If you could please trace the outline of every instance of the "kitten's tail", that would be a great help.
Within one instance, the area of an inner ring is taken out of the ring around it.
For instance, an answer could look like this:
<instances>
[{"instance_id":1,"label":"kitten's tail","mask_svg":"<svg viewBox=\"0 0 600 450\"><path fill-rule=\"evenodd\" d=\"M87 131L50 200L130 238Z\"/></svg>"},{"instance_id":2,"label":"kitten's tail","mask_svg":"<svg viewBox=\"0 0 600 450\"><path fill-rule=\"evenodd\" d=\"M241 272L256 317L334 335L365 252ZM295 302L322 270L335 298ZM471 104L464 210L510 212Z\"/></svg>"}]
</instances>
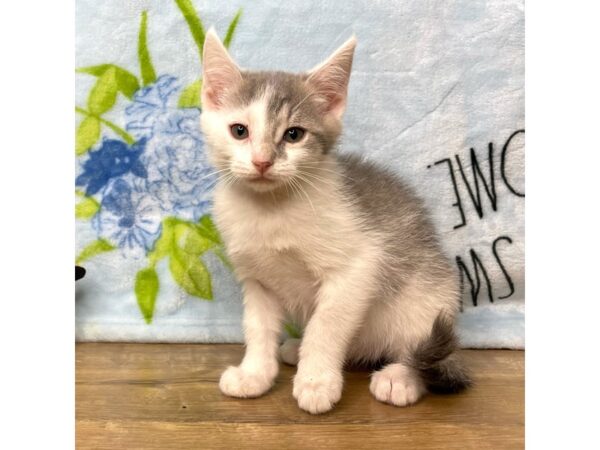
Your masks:
<instances>
[{"instance_id":1,"label":"kitten's tail","mask_svg":"<svg viewBox=\"0 0 600 450\"><path fill-rule=\"evenodd\" d=\"M468 372L454 351L458 348L457 339L453 329L453 321L444 313L440 313L434 322L430 337L421 342L414 350L407 364L417 370L429 391L436 393L457 393L472 385L472 381Z\"/></svg>"}]
</instances>

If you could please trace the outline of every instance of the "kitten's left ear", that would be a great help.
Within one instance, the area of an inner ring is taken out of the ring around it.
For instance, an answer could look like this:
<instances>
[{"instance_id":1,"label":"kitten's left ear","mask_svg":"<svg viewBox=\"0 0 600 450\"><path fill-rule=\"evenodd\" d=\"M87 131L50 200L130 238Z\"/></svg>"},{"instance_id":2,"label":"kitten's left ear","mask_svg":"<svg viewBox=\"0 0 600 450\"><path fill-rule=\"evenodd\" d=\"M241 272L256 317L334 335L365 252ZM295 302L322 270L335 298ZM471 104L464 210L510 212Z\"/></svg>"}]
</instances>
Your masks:
<instances>
[{"instance_id":1,"label":"kitten's left ear","mask_svg":"<svg viewBox=\"0 0 600 450\"><path fill-rule=\"evenodd\" d=\"M347 92L355 47L356 47L356 38L353 36L340 47L325 61L310 71L307 81L317 93L322 101L325 112L333 114L336 118L340 119L346 107Z\"/></svg>"}]
</instances>

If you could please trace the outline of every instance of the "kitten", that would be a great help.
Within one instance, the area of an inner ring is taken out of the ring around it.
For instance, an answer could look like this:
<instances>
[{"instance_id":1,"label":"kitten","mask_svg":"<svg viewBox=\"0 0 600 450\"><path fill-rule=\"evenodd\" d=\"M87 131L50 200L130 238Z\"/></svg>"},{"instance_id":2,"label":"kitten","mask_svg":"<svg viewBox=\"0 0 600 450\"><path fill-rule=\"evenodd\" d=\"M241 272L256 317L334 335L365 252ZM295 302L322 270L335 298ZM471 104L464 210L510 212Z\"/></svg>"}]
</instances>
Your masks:
<instances>
[{"instance_id":1,"label":"kitten","mask_svg":"<svg viewBox=\"0 0 600 450\"><path fill-rule=\"evenodd\" d=\"M470 385L469 377L456 359L453 326L459 303L458 278L442 251L420 201L391 174L353 156L337 156L334 149L340 133L356 39L347 40L331 57L308 73L254 72L239 69L212 30L207 34L204 47L201 124L212 161L220 174L214 197L214 216L236 274L243 286L246 352L240 366L227 368L218 383L223 394L236 397L258 397L273 387L280 361L298 365L292 392L300 408L314 414L328 411L341 399L344 363L385 361L389 364L372 374L370 389L375 399L398 406L413 404L427 391L457 392ZM303 340L289 339L279 348L282 326L290 317L304 329Z\"/></svg>"}]
</instances>

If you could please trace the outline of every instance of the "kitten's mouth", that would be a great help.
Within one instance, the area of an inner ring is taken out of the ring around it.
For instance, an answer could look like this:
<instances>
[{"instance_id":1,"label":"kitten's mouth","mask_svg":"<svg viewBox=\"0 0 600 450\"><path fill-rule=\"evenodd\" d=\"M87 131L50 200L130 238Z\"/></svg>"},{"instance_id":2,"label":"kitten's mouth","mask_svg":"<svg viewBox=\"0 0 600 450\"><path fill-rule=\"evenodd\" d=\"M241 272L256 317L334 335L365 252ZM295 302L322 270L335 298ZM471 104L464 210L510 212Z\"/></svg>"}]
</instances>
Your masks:
<instances>
[{"instance_id":1,"label":"kitten's mouth","mask_svg":"<svg viewBox=\"0 0 600 450\"><path fill-rule=\"evenodd\" d=\"M258 177L250 178L248 181L252 183L271 183L275 181L274 179L268 178L264 176L256 176Z\"/></svg>"},{"instance_id":2,"label":"kitten's mouth","mask_svg":"<svg viewBox=\"0 0 600 450\"><path fill-rule=\"evenodd\" d=\"M267 192L277 188L280 184L277 178L273 178L263 175L259 175L255 176L246 178L247 186L251 189L258 192Z\"/></svg>"}]
</instances>

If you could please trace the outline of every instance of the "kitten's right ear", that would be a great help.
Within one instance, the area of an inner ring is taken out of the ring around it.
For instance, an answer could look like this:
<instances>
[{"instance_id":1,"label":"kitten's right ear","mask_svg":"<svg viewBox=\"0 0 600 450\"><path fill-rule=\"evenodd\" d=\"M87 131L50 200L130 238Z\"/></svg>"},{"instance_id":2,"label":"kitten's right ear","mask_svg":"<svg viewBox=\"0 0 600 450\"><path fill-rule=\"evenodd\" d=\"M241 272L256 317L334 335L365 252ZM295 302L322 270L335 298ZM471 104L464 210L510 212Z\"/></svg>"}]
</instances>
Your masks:
<instances>
[{"instance_id":1,"label":"kitten's right ear","mask_svg":"<svg viewBox=\"0 0 600 450\"><path fill-rule=\"evenodd\" d=\"M225 94L241 81L241 73L239 68L231 58L212 27L206 34L203 51L203 76L201 94L201 99L203 108L210 109L219 109L222 105Z\"/></svg>"}]
</instances>

